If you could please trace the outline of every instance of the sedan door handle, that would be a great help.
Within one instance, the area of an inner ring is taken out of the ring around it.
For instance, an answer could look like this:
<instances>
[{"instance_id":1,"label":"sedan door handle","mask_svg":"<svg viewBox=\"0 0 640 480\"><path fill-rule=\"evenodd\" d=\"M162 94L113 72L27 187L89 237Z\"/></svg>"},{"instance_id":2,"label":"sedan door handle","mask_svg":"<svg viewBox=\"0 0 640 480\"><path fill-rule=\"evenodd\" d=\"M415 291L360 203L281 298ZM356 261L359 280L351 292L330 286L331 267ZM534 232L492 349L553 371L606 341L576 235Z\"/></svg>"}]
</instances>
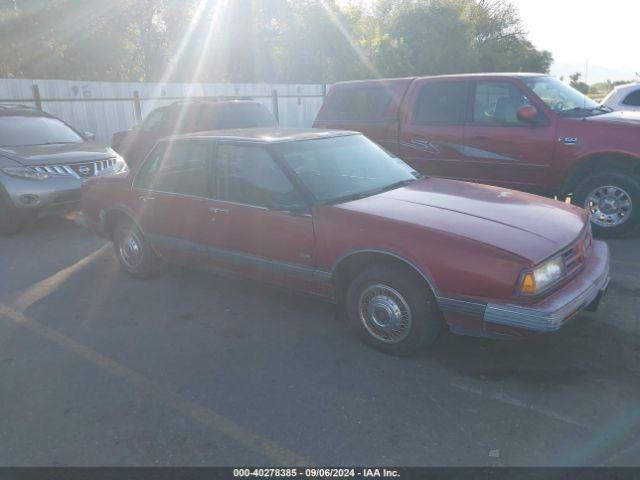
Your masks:
<instances>
[{"instance_id":1,"label":"sedan door handle","mask_svg":"<svg viewBox=\"0 0 640 480\"><path fill-rule=\"evenodd\" d=\"M139 196L139 200L144 202L147 201L151 200L155 200L155 197L149 196Z\"/></svg>"},{"instance_id":2,"label":"sedan door handle","mask_svg":"<svg viewBox=\"0 0 640 480\"><path fill-rule=\"evenodd\" d=\"M216 214L221 213L225 213L225 214L229 213L229 210L227 209L213 207L209 207L209 212Z\"/></svg>"}]
</instances>

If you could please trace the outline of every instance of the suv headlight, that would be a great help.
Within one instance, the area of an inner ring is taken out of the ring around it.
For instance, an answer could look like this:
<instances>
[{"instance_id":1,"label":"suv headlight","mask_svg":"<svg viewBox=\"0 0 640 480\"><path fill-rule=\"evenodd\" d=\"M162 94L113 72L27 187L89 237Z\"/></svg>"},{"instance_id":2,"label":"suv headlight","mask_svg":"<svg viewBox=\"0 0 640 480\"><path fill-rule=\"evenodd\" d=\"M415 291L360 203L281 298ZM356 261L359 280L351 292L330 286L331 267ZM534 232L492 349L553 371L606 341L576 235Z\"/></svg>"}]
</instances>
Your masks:
<instances>
[{"instance_id":1,"label":"suv headlight","mask_svg":"<svg viewBox=\"0 0 640 480\"><path fill-rule=\"evenodd\" d=\"M543 291L561 279L565 274L565 266L562 256L557 256L532 270L524 272L520 281L520 292L525 295L534 295Z\"/></svg>"},{"instance_id":2,"label":"suv headlight","mask_svg":"<svg viewBox=\"0 0 640 480\"><path fill-rule=\"evenodd\" d=\"M116 162L113 167L113 173L125 173L129 171L128 165L124 159L119 155L117 155L116 160Z\"/></svg>"},{"instance_id":3,"label":"suv headlight","mask_svg":"<svg viewBox=\"0 0 640 480\"><path fill-rule=\"evenodd\" d=\"M118 154L115 158L115 162L113 165L98 172L98 176L106 175L121 174L128 173L129 169L127 164L125 160Z\"/></svg>"},{"instance_id":4,"label":"suv headlight","mask_svg":"<svg viewBox=\"0 0 640 480\"><path fill-rule=\"evenodd\" d=\"M8 167L1 169L3 173L10 176L18 178L33 180L44 180L50 177L48 174L43 172L39 172L29 167Z\"/></svg>"}]
</instances>

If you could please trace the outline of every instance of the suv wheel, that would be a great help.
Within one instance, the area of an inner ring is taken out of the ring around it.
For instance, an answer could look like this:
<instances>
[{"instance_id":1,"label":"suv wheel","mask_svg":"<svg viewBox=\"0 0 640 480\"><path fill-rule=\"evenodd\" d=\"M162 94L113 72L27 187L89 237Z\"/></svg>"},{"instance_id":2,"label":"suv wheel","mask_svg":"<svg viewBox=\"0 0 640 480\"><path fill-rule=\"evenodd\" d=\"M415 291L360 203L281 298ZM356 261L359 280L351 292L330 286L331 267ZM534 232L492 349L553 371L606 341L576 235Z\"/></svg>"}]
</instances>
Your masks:
<instances>
[{"instance_id":1,"label":"suv wheel","mask_svg":"<svg viewBox=\"0 0 640 480\"><path fill-rule=\"evenodd\" d=\"M586 177L575 189L574 203L585 208L589 214L594 233L601 237L619 237L632 232L640 223L640 182L635 177L616 172L600 173Z\"/></svg>"},{"instance_id":2,"label":"suv wheel","mask_svg":"<svg viewBox=\"0 0 640 480\"><path fill-rule=\"evenodd\" d=\"M161 267L161 259L157 256L140 231L134 223L130 221L121 221L116 226L113 238L115 252L121 265L127 273L136 278L150 278L160 273Z\"/></svg>"},{"instance_id":3,"label":"suv wheel","mask_svg":"<svg viewBox=\"0 0 640 480\"><path fill-rule=\"evenodd\" d=\"M410 355L434 342L440 330L442 323L441 315L436 306L434 297L421 279L403 269L383 266L366 269L354 278L349 285L346 294L346 303L347 317L350 325L366 343L384 352L397 355Z\"/></svg>"}]
</instances>

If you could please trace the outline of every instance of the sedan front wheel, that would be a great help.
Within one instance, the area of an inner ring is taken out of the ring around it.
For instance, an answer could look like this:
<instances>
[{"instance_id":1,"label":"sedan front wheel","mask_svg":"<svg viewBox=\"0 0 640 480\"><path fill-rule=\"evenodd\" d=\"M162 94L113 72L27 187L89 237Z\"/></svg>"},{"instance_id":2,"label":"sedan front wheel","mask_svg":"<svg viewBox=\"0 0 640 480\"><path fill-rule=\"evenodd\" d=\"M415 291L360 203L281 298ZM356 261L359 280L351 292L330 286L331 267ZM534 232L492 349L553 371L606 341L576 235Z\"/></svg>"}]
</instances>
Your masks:
<instances>
[{"instance_id":1,"label":"sedan front wheel","mask_svg":"<svg viewBox=\"0 0 640 480\"><path fill-rule=\"evenodd\" d=\"M366 343L384 352L399 355L410 355L434 342L440 330L442 322L441 316L436 306L434 297L422 278L406 269L382 266L365 269L353 279L349 285L346 297L346 307L350 325Z\"/></svg>"}]
</instances>

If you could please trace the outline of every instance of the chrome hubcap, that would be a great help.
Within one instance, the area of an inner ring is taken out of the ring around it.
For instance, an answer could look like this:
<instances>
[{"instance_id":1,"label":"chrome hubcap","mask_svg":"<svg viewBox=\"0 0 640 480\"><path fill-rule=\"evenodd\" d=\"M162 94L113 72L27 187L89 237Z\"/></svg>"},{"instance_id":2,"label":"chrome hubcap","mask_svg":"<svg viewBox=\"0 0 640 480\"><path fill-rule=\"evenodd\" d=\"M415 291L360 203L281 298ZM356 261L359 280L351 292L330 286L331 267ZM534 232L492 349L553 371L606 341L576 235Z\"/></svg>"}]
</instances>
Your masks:
<instances>
[{"instance_id":1,"label":"chrome hubcap","mask_svg":"<svg viewBox=\"0 0 640 480\"><path fill-rule=\"evenodd\" d=\"M611 186L603 186L595 189L588 195L585 201L585 207L590 216L592 222L597 225L603 227L612 227L620 225L629 219L633 208L631 198L626 191L619 187Z\"/></svg>"},{"instance_id":2,"label":"chrome hubcap","mask_svg":"<svg viewBox=\"0 0 640 480\"><path fill-rule=\"evenodd\" d=\"M410 308L402 296L395 290L385 285L377 284L371 286L364 290L359 299L359 311L360 319L369 333L376 339L386 343L397 343L405 339L410 332L412 320Z\"/></svg>"},{"instance_id":3,"label":"chrome hubcap","mask_svg":"<svg viewBox=\"0 0 640 480\"><path fill-rule=\"evenodd\" d=\"M142 260L142 245L141 241L136 233L132 231L128 231L121 241L119 248L119 252L122 259L126 266L132 269L136 269L140 264Z\"/></svg>"}]
</instances>

